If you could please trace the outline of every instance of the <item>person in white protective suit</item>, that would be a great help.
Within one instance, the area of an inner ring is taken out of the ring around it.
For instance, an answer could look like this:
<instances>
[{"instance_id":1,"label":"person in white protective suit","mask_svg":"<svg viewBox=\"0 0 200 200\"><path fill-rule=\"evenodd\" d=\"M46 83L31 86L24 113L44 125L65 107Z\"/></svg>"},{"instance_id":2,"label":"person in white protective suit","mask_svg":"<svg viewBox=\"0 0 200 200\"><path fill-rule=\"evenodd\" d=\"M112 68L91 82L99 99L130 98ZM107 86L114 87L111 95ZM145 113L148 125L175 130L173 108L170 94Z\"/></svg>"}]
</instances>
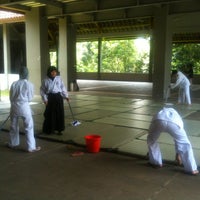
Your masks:
<instances>
[{"instance_id":1,"label":"person in white protective suit","mask_svg":"<svg viewBox=\"0 0 200 200\"><path fill-rule=\"evenodd\" d=\"M177 77L175 84L170 85L169 87L172 89L177 88L175 87L179 87L178 102L180 104L184 104L191 105L190 88L190 81L188 79L182 72L174 70L172 73L172 77L174 75L178 76Z\"/></svg>"},{"instance_id":2,"label":"person in white protective suit","mask_svg":"<svg viewBox=\"0 0 200 200\"><path fill-rule=\"evenodd\" d=\"M176 158L180 157L180 158L179 162L183 161L182 162L184 169L187 173L195 175L199 173L197 169L196 161L195 161L191 144L187 136L186 132L184 128L183 122L180 116L176 110L172 108L169 108L165 107L159 111L152 119L152 121L149 129L149 133L147 137L147 143L149 152L148 153L149 159L149 163L153 166L158 167L162 167L163 163L162 162L162 157L159 145L157 141L161 133L164 132L169 134L173 137L175 144L175 150L177 155Z\"/></svg>"},{"instance_id":3,"label":"person in white protective suit","mask_svg":"<svg viewBox=\"0 0 200 200\"><path fill-rule=\"evenodd\" d=\"M19 71L19 80L12 83L10 90L10 94L9 96L11 104L10 115L11 122L9 136L10 134L10 142L7 144L9 148L16 148L20 143L19 130L19 126L18 121L20 117L23 121L24 128L26 137L27 151L30 152L40 151L41 147L36 147L36 142L34 136L34 126L33 122L32 113L29 103L32 99L34 94L33 93L33 84L28 81L28 69L25 67L21 67Z\"/></svg>"}]
</instances>

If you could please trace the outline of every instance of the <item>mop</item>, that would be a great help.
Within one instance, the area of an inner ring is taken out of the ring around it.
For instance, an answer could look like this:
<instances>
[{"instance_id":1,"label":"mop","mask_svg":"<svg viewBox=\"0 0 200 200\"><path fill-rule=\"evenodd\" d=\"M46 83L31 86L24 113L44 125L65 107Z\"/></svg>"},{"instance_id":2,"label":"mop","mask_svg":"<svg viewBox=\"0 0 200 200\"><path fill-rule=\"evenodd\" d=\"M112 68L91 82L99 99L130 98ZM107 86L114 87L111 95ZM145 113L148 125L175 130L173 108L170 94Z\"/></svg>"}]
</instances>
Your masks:
<instances>
[{"instance_id":1,"label":"mop","mask_svg":"<svg viewBox=\"0 0 200 200\"><path fill-rule=\"evenodd\" d=\"M169 106L174 104L172 103L168 103L168 99L170 96L170 87L168 87L167 90L165 97L165 103L164 104Z\"/></svg>"},{"instance_id":2,"label":"mop","mask_svg":"<svg viewBox=\"0 0 200 200\"><path fill-rule=\"evenodd\" d=\"M71 105L70 104L68 100L68 103L70 110L73 120L72 124L71 122L72 126L77 126L81 124L82 123L77 120L75 120L74 115L72 111Z\"/></svg>"},{"instance_id":3,"label":"mop","mask_svg":"<svg viewBox=\"0 0 200 200\"><path fill-rule=\"evenodd\" d=\"M10 118L10 114L5 120L6 121L2 121L4 122L0 125L0 131L1 131L3 127L9 119Z\"/></svg>"}]
</instances>

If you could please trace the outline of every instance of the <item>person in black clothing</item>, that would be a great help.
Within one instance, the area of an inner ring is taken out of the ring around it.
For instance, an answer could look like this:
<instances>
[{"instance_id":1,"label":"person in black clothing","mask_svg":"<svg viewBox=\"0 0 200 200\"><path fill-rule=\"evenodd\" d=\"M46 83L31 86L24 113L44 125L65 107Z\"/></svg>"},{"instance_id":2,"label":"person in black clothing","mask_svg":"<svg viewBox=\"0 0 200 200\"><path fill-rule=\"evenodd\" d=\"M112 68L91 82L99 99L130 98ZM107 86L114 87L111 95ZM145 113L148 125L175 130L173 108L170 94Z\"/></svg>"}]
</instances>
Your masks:
<instances>
[{"instance_id":1,"label":"person in black clothing","mask_svg":"<svg viewBox=\"0 0 200 200\"><path fill-rule=\"evenodd\" d=\"M40 93L43 101L46 106L45 112L44 113L43 132L44 133L49 134L53 134L56 130L60 136L61 134L62 136L62 132L65 128L64 119L64 106L63 99L65 99L69 102L68 93L64 84L62 80L56 67L52 66L50 66L47 71L47 76L42 82L42 84L40 88Z\"/></svg>"}]
</instances>

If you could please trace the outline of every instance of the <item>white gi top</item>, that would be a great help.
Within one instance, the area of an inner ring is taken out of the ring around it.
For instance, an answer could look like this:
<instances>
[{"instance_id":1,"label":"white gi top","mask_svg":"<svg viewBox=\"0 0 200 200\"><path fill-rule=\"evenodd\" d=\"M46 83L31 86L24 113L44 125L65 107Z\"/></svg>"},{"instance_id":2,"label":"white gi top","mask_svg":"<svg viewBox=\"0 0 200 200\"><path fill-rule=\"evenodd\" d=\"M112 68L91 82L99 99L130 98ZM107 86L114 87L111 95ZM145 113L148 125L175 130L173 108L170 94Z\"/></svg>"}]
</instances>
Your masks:
<instances>
[{"instance_id":1,"label":"white gi top","mask_svg":"<svg viewBox=\"0 0 200 200\"><path fill-rule=\"evenodd\" d=\"M30 108L29 103L33 98L34 94L33 89L33 84L28 81L25 79L19 79L19 80L12 83L10 90L10 96L9 96L11 104L11 114L14 114L20 116L26 116L28 113L29 115Z\"/></svg>"},{"instance_id":2,"label":"white gi top","mask_svg":"<svg viewBox=\"0 0 200 200\"><path fill-rule=\"evenodd\" d=\"M153 118L152 121L156 120L160 120L167 121L174 123L180 127L181 128L183 128L183 123L182 119L176 110L172 108L165 108L165 107L157 113Z\"/></svg>"},{"instance_id":3,"label":"white gi top","mask_svg":"<svg viewBox=\"0 0 200 200\"><path fill-rule=\"evenodd\" d=\"M180 88L184 88L186 86L190 86L190 81L188 79L182 72L178 71L177 76L177 78L176 83L171 86L172 90L173 89L178 86L180 86Z\"/></svg>"},{"instance_id":4,"label":"white gi top","mask_svg":"<svg viewBox=\"0 0 200 200\"><path fill-rule=\"evenodd\" d=\"M56 76L53 81L48 77L45 78L42 82L42 84L40 88L40 93L42 97L42 99L45 103L48 99L48 94L51 93L60 93L63 98L68 98L68 93L62 80L60 76Z\"/></svg>"}]
</instances>

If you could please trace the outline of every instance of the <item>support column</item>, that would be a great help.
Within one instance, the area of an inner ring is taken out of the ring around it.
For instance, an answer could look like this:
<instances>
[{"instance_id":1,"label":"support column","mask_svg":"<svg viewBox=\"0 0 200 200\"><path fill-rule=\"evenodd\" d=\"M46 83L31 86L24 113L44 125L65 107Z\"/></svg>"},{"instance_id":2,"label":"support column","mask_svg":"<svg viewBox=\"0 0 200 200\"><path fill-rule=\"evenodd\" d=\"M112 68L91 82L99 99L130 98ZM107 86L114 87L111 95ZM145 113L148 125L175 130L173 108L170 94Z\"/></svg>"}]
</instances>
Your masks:
<instances>
[{"instance_id":1,"label":"support column","mask_svg":"<svg viewBox=\"0 0 200 200\"><path fill-rule=\"evenodd\" d=\"M97 70L98 75L98 79L101 80L101 74L102 60L102 38L98 38L98 72Z\"/></svg>"},{"instance_id":2,"label":"support column","mask_svg":"<svg viewBox=\"0 0 200 200\"><path fill-rule=\"evenodd\" d=\"M34 8L29 12L26 15L26 44L27 62L27 66L29 69L29 77L30 81L34 84L35 92L36 95L38 95L41 84L41 80L46 76L47 68L48 68L50 64L50 60L48 42L48 25L46 17L43 17L44 11L42 7L40 8Z\"/></svg>"},{"instance_id":3,"label":"support column","mask_svg":"<svg viewBox=\"0 0 200 200\"><path fill-rule=\"evenodd\" d=\"M3 24L3 46L4 62L4 70L5 78L4 87L7 89L9 89L9 74L11 70L11 63L10 46L10 39L9 28L9 24Z\"/></svg>"},{"instance_id":4,"label":"support column","mask_svg":"<svg viewBox=\"0 0 200 200\"><path fill-rule=\"evenodd\" d=\"M66 18L59 18L59 37L58 54L58 68L61 74L62 80L63 80L66 87L68 88L68 73L67 66L68 68L67 59L68 59L67 56L68 55L67 48L67 22Z\"/></svg>"},{"instance_id":5,"label":"support column","mask_svg":"<svg viewBox=\"0 0 200 200\"><path fill-rule=\"evenodd\" d=\"M153 99L158 100L164 99L166 92L167 89L170 82L171 66L172 43L172 34L168 18L168 6L163 6L158 8L157 8L155 16L154 26L153 39L153 70L153 89L152 93Z\"/></svg>"},{"instance_id":6,"label":"support column","mask_svg":"<svg viewBox=\"0 0 200 200\"><path fill-rule=\"evenodd\" d=\"M153 47L153 41L151 36L150 38L150 48L149 63L149 76L148 81L152 82L153 80L152 75L153 77L153 70L154 62L153 57L154 59L153 52L154 54Z\"/></svg>"},{"instance_id":7,"label":"support column","mask_svg":"<svg viewBox=\"0 0 200 200\"><path fill-rule=\"evenodd\" d=\"M65 82L68 89L68 90L75 91L73 90L77 91L78 89L78 87L76 79L76 30L74 25L70 24L70 18L69 17L65 18L59 19L59 57L58 62L59 68L62 72L62 76Z\"/></svg>"},{"instance_id":8,"label":"support column","mask_svg":"<svg viewBox=\"0 0 200 200\"><path fill-rule=\"evenodd\" d=\"M76 67L76 29L75 25L70 24L70 18L67 18L67 52L67 67L68 75L67 73L68 79L68 85L70 85L71 83L70 89L74 91L78 91L79 89L78 85L77 84Z\"/></svg>"}]
</instances>

